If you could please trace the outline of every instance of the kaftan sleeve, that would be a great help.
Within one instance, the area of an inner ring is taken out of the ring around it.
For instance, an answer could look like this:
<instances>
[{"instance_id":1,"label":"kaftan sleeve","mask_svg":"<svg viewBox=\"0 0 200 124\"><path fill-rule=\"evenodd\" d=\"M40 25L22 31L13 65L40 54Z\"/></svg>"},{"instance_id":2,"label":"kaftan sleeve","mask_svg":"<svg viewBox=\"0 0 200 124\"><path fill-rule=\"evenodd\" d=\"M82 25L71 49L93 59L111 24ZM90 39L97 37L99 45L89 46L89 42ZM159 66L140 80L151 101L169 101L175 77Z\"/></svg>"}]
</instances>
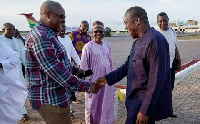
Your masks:
<instances>
[{"instance_id":1,"label":"kaftan sleeve","mask_svg":"<svg viewBox=\"0 0 200 124\"><path fill-rule=\"evenodd\" d=\"M71 56L74 60L79 67L81 65L81 61L73 45L71 41L70 40L71 50Z\"/></svg>"},{"instance_id":2,"label":"kaftan sleeve","mask_svg":"<svg viewBox=\"0 0 200 124\"><path fill-rule=\"evenodd\" d=\"M16 47L17 50L19 54L20 52L20 59L22 64L25 65L25 49L24 44L23 46L20 42L22 41L20 41L17 39L16 38L17 42L15 43Z\"/></svg>"},{"instance_id":3,"label":"kaftan sleeve","mask_svg":"<svg viewBox=\"0 0 200 124\"><path fill-rule=\"evenodd\" d=\"M74 39L73 35L71 34L73 33L69 33L68 35L70 38L72 42Z\"/></svg>"},{"instance_id":4,"label":"kaftan sleeve","mask_svg":"<svg viewBox=\"0 0 200 124\"><path fill-rule=\"evenodd\" d=\"M89 68L89 57L90 57L88 44L87 44L83 47L82 51L81 62L81 67L80 65L81 69L86 70L90 69Z\"/></svg>"},{"instance_id":5,"label":"kaftan sleeve","mask_svg":"<svg viewBox=\"0 0 200 124\"><path fill-rule=\"evenodd\" d=\"M14 51L10 48L3 44L0 44L0 50L1 48L0 53L1 54L3 54L3 52L6 52L6 56L5 54L6 59L0 59L1 60L0 63L2 63L3 68L9 69L8 70L13 68L17 66L18 64L19 58L19 54L18 53Z\"/></svg>"},{"instance_id":6,"label":"kaftan sleeve","mask_svg":"<svg viewBox=\"0 0 200 124\"><path fill-rule=\"evenodd\" d=\"M90 51L88 50L90 50L88 46L90 45L86 44L83 48L82 50L81 63L81 64L80 68L84 70L88 70L90 67L89 68L90 62L89 64L90 60ZM90 77L86 77L85 80L88 81L90 80Z\"/></svg>"}]
</instances>

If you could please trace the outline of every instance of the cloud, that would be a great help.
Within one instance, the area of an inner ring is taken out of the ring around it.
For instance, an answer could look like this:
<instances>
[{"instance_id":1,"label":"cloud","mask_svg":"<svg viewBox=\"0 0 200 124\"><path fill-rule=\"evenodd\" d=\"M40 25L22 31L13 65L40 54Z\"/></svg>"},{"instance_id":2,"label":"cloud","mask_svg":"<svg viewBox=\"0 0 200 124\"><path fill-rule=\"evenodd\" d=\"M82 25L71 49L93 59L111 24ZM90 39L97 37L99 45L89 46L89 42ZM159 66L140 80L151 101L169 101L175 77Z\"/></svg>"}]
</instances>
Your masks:
<instances>
[{"instance_id":1,"label":"cloud","mask_svg":"<svg viewBox=\"0 0 200 124\"><path fill-rule=\"evenodd\" d=\"M91 0L77 0L79 1L71 0L56 0L61 3L64 8L66 12L66 25L73 26L79 26L82 20L86 20L91 23L95 20L99 20L103 22L107 26L114 30L124 30L123 19L124 14L127 9L133 6L140 6L144 8L147 12L151 26L156 25L156 17L158 13L163 11L168 14L171 21L186 21L189 19L193 19L199 21L200 18L199 11L200 0L150 0L152 1L146 0L141 1L137 0L103 0L99 1ZM41 5L44 0L17 0L19 1L13 0L2 0L0 6L0 26L7 21L11 21L21 30L29 30L29 28L25 18L16 14L24 12L26 13L33 12L36 20L39 20L39 9Z\"/></svg>"}]
</instances>

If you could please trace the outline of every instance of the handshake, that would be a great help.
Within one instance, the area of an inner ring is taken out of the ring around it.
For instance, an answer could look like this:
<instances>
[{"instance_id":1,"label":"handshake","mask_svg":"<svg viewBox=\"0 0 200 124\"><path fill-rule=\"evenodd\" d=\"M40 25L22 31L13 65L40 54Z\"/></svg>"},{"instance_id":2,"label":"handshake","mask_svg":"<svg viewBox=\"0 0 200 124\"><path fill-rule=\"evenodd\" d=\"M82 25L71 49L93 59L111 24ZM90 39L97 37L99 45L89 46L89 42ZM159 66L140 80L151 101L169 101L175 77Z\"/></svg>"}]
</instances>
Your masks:
<instances>
[{"instance_id":1,"label":"handshake","mask_svg":"<svg viewBox=\"0 0 200 124\"><path fill-rule=\"evenodd\" d=\"M95 82L91 82L90 85L90 92L95 94L99 93L98 92L102 87L103 86L107 83L106 80L106 78L104 77L99 77ZM78 78L83 79L86 77L87 77L93 74L92 70L90 69L89 69L85 71L81 69L80 69L78 73L76 74Z\"/></svg>"},{"instance_id":2,"label":"handshake","mask_svg":"<svg viewBox=\"0 0 200 124\"><path fill-rule=\"evenodd\" d=\"M101 88L103 86L107 83L106 80L106 78L104 77L99 77L95 82L91 82L90 85L90 92L95 94L99 93L98 92Z\"/></svg>"}]
</instances>

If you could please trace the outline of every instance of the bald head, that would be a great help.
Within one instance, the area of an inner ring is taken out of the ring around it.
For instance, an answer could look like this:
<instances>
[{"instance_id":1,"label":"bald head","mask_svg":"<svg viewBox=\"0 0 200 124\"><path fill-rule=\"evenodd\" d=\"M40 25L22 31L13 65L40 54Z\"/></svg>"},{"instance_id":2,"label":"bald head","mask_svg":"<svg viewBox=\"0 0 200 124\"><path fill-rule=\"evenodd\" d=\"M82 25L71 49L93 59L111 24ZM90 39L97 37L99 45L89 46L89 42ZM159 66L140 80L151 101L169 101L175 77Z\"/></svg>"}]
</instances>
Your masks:
<instances>
[{"instance_id":1,"label":"bald head","mask_svg":"<svg viewBox=\"0 0 200 124\"><path fill-rule=\"evenodd\" d=\"M148 19L146 11L142 8L138 6L134 6L136 7L132 7L128 9L125 13L125 16L128 16L133 19L138 18L140 18L140 22L141 21L148 23Z\"/></svg>"},{"instance_id":2,"label":"bald head","mask_svg":"<svg viewBox=\"0 0 200 124\"><path fill-rule=\"evenodd\" d=\"M48 1L43 2L40 8L40 13L41 15L47 12L48 13L55 13L57 7L61 7L61 4L57 2L48 0Z\"/></svg>"},{"instance_id":3,"label":"bald head","mask_svg":"<svg viewBox=\"0 0 200 124\"><path fill-rule=\"evenodd\" d=\"M53 1L48 0L48 1L43 2L40 8L40 22L41 22L47 26L47 27L51 28L54 32L58 32L59 31L59 27L61 23L65 23L65 13L64 9L61 5L60 3Z\"/></svg>"}]
</instances>

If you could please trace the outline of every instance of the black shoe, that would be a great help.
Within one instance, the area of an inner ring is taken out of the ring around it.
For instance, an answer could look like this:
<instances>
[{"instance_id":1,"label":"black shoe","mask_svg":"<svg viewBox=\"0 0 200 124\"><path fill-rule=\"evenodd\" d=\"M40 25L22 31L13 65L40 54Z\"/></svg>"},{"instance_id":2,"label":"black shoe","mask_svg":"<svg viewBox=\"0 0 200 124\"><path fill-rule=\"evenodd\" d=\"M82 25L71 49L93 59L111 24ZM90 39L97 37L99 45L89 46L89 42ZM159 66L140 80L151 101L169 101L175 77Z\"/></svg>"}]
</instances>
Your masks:
<instances>
[{"instance_id":1,"label":"black shoe","mask_svg":"<svg viewBox=\"0 0 200 124\"><path fill-rule=\"evenodd\" d=\"M27 114L23 114L22 120L25 121L30 120L29 116Z\"/></svg>"},{"instance_id":2,"label":"black shoe","mask_svg":"<svg viewBox=\"0 0 200 124\"><path fill-rule=\"evenodd\" d=\"M174 114L169 117L173 118L177 118L177 115L174 115Z\"/></svg>"}]
</instances>

